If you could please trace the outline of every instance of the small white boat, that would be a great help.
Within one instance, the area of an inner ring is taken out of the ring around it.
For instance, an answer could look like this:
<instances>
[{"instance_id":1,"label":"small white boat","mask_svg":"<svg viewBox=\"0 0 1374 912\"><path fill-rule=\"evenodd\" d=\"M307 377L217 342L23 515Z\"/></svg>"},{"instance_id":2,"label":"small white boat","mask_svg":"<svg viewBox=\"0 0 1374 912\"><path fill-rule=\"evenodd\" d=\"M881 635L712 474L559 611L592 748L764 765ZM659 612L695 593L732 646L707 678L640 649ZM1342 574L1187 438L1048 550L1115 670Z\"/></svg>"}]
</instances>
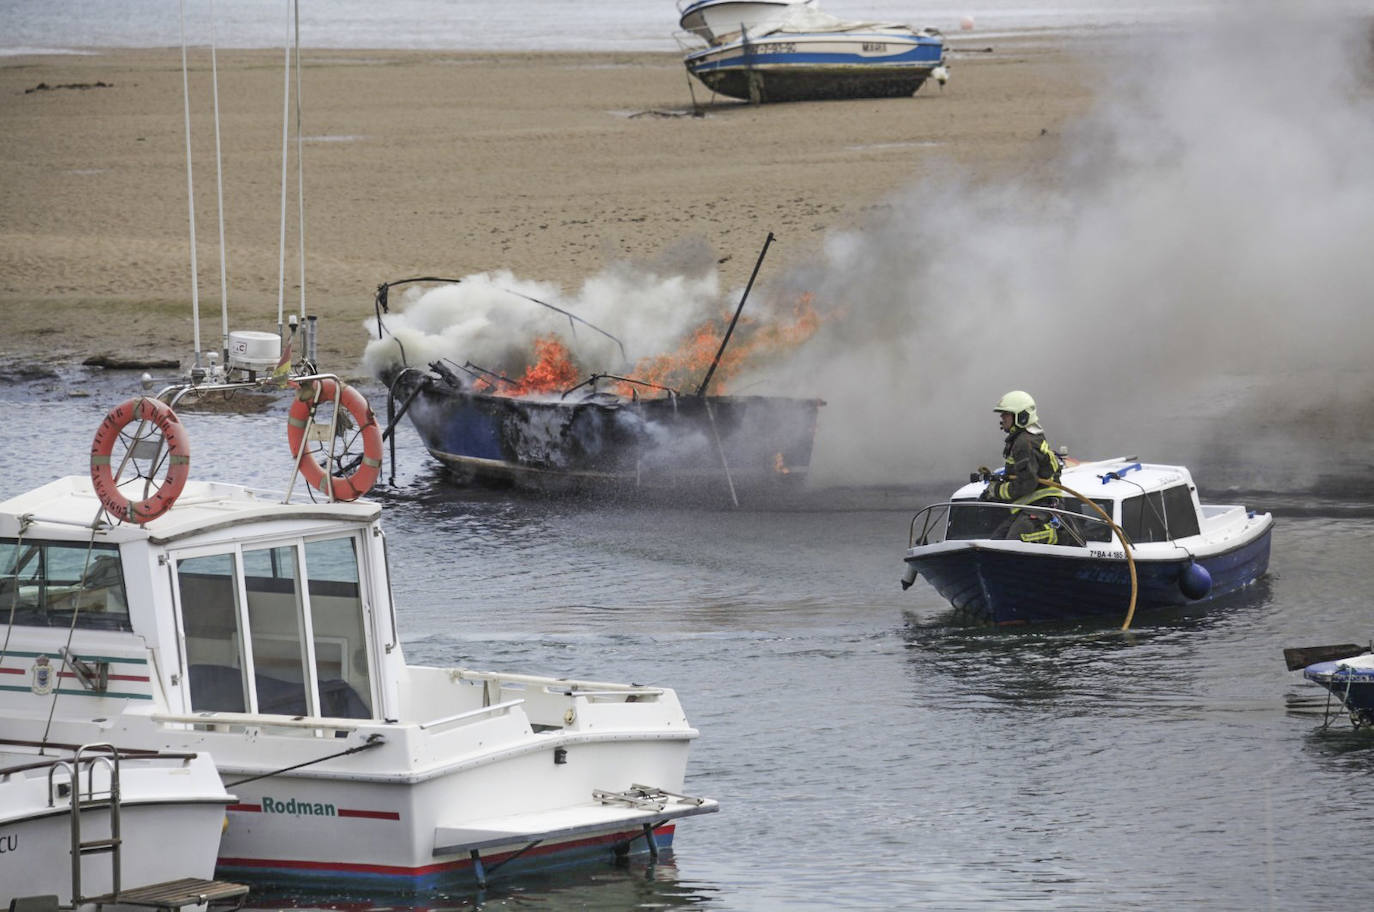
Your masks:
<instances>
[{"instance_id":1,"label":"small white boat","mask_svg":"<svg viewBox=\"0 0 1374 912\"><path fill-rule=\"evenodd\" d=\"M812 3L780 4L771 14L754 16L755 25L737 22L728 32L725 18L712 27L703 15L715 7L699 11L701 24L687 30L707 41L705 47L689 50L683 60L688 71L714 92L754 103L875 97L905 97L914 94L929 77L943 84L948 79L943 38L937 30L894 23L844 21L817 10Z\"/></svg>"},{"instance_id":2,"label":"small white boat","mask_svg":"<svg viewBox=\"0 0 1374 912\"><path fill-rule=\"evenodd\" d=\"M1181 466L1148 464L1131 457L1068 465L1062 472L1062 490L1083 495L1091 505L1066 495L1061 508L1034 508L1053 517L1059 542L1047 544L1004 539L998 533L1018 505L979 501L987 481L975 480L955 491L950 501L927 506L913 517L906 556L905 589L921 575L952 604L960 621L997 625L1096 617L1127 618L1134 607L1148 609L1205 602L1247 587L1266 573L1274 518L1239 505L1202 504L1189 470Z\"/></svg>"},{"instance_id":3,"label":"small white boat","mask_svg":"<svg viewBox=\"0 0 1374 912\"><path fill-rule=\"evenodd\" d=\"M224 901L245 895L248 887L212 881L227 806L231 801L208 754L134 753L114 750L109 744L67 745L0 740L0 904L40 905L45 896L51 908L133 907L156 895L164 909L201 903L203 897ZM10 656L22 655L40 671L29 680L4 678L42 691L51 682L50 702L71 683L33 654L6 650L6 672ZM0 719L0 732L14 729L11 718Z\"/></svg>"},{"instance_id":4,"label":"small white boat","mask_svg":"<svg viewBox=\"0 0 1374 912\"><path fill-rule=\"evenodd\" d=\"M359 472L376 476L381 437L362 398L345 386L337 399L363 431L365 464L350 477L301 471L331 502L292 501L229 484L186 480L183 461L156 487L156 472L112 486L108 442L135 414L152 415L174 457L188 448L169 407L125 403L100 426L90 477L66 477L0 502L0 602L11 609L0 680L27 681L42 657L63 655L84 674L65 678L59 702L25 687L0 687L0 712L8 738L72 743L107 742L122 748L209 752L235 801L230 805L216 871L234 879L408 891L485 882L488 870L505 864L504 872L573 859L658 850L671 844L676 819L718 810L716 801L682 795L689 744L696 737L673 691L665 687L405 664L378 504L341 499L360 493ZM337 428L318 425L305 394L292 407L291 440L335 440Z\"/></svg>"}]
</instances>

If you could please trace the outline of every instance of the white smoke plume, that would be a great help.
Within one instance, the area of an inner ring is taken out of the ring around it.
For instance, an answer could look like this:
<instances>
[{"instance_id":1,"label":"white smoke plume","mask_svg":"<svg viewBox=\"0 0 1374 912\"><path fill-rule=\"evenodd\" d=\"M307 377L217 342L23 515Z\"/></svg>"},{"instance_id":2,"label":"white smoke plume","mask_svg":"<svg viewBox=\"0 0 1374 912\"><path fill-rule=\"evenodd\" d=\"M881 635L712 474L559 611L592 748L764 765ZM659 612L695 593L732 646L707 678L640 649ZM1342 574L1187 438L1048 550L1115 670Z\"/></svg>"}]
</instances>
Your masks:
<instances>
[{"instance_id":1,"label":"white smoke plume","mask_svg":"<svg viewBox=\"0 0 1374 912\"><path fill-rule=\"evenodd\" d=\"M1369 22L1278 13L1278 5L1259 4L1243 22L1222 19L1204 33L1152 35L1123 55L1092 113L1067 131L1051 182L979 181L955 167L896 196L883 220L828 238L817 264L787 279L845 317L828 321L792 366L791 385L825 397L813 472L825 480L849 482L960 480L979 463L997 465L1002 441L991 406L1011 388L1033 393L1050 440L1082 458L1135 454L1149 461L1189 463L1200 483L1286 490L1355 471L1366 475L1374 427L1374 316L1374 90L1371 86Z\"/></svg>"},{"instance_id":2,"label":"white smoke plume","mask_svg":"<svg viewBox=\"0 0 1374 912\"><path fill-rule=\"evenodd\" d=\"M640 359L674 349L688 330L719 309L718 276L713 270L696 274L659 274L651 268L619 263L588 279L574 295L565 296L556 285L520 279L505 271L473 275L454 285L408 287L391 305L391 314L383 316L386 332L380 338L373 320L367 324L374 340L364 352L364 365L375 374L399 360L401 345L407 365L423 367L440 357L517 375L529 364L535 338L557 336L587 364L603 371L623 371ZM533 298L570 312L618 338L625 346L624 354L608 337L527 299Z\"/></svg>"}]
</instances>

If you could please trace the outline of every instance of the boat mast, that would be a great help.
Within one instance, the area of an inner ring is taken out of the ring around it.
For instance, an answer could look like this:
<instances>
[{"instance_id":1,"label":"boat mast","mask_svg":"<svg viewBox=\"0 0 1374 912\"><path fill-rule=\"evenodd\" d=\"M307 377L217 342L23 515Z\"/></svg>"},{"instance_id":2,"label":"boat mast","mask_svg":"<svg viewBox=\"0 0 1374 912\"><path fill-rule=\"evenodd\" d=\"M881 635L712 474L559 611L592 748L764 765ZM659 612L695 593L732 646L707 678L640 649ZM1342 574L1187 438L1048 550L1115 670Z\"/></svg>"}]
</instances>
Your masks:
<instances>
[{"instance_id":1,"label":"boat mast","mask_svg":"<svg viewBox=\"0 0 1374 912\"><path fill-rule=\"evenodd\" d=\"M185 0L179 0L179 17L181 45L183 85L184 117L190 241L190 261L192 284L194 355L194 368L201 368L200 328L198 302L198 275L194 193L193 182L189 104L189 88L185 23Z\"/></svg>"},{"instance_id":2,"label":"boat mast","mask_svg":"<svg viewBox=\"0 0 1374 912\"><path fill-rule=\"evenodd\" d=\"M765 241L747 285L721 343L720 347L696 393L696 397L704 397L709 384L718 365L732 334L768 249L775 238L770 230Z\"/></svg>"}]
</instances>

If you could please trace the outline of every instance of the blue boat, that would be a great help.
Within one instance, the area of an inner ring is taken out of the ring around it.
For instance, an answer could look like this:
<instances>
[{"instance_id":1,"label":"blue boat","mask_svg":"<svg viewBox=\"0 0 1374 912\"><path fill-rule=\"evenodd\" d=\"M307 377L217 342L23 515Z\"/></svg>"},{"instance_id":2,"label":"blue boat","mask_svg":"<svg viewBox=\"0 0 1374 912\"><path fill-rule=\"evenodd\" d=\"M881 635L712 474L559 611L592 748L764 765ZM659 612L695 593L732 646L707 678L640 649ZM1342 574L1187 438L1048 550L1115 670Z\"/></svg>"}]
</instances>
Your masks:
<instances>
[{"instance_id":1,"label":"blue boat","mask_svg":"<svg viewBox=\"0 0 1374 912\"><path fill-rule=\"evenodd\" d=\"M806 483L822 399L781 396L716 394L707 389L731 334L728 329L715 360L696 390L680 390L613 372L594 372L582 381L531 392L497 369L446 359L430 361L425 369L408 362L401 342L390 339L398 360L385 363L377 377L388 386L388 428L408 416L429 453L446 467L454 481L555 493L623 494L644 499L661 494L677 502L761 502L793 493ZM611 341L623 364L625 346L607 332L548 302L511 294L559 315L585 334ZM409 283L457 282L423 278L382 284L377 293L377 326L384 330L388 288Z\"/></svg>"},{"instance_id":2,"label":"blue boat","mask_svg":"<svg viewBox=\"0 0 1374 912\"><path fill-rule=\"evenodd\" d=\"M1057 544L1043 544L1004 539L999 533L1017 506L978 500L986 482L975 480L957 490L949 501L927 506L912 519L903 588L923 576L953 607L956 622L986 625L1004 625L1091 618L1129 619L1133 611L1192 605L1213 600L1250 586L1267 572L1273 517L1238 505L1203 505L1186 467L1148 464L1129 457L1073 465L1064 469L1061 487L1083 497L1065 496L1060 507L1036 510L1050 514L1059 534Z\"/></svg>"},{"instance_id":3,"label":"blue boat","mask_svg":"<svg viewBox=\"0 0 1374 912\"><path fill-rule=\"evenodd\" d=\"M1367 650L1359 654L1309 664L1303 670L1303 676L1329 691L1347 711L1355 728L1374 727L1374 655Z\"/></svg>"},{"instance_id":4,"label":"blue boat","mask_svg":"<svg viewBox=\"0 0 1374 912\"><path fill-rule=\"evenodd\" d=\"M708 42L706 47L689 50L683 60L688 71L714 92L753 103L876 97L910 97L930 77L942 83L948 78L942 36L936 29L916 29L904 24L841 21L806 4L781 5L786 14L742 22L733 32L722 32L703 24L687 30ZM687 12L699 12L697 3Z\"/></svg>"}]
</instances>

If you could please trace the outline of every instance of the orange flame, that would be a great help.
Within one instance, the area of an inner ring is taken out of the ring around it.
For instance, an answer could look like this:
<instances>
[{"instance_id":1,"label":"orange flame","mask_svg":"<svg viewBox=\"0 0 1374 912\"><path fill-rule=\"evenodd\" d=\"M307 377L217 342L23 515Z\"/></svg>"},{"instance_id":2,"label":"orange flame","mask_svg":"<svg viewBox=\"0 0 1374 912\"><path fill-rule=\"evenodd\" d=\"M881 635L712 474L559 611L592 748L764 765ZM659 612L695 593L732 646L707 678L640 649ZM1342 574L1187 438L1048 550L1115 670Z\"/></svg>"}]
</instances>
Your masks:
<instances>
[{"instance_id":1,"label":"orange flame","mask_svg":"<svg viewBox=\"0 0 1374 912\"><path fill-rule=\"evenodd\" d=\"M577 384L580 378L578 369L565 345L554 336L535 339L535 359L515 385L505 384L496 386L492 391L500 395L516 397L542 393L560 392Z\"/></svg>"},{"instance_id":2,"label":"orange flame","mask_svg":"<svg viewBox=\"0 0 1374 912\"><path fill-rule=\"evenodd\" d=\"M748 317L741 318L713 376L713 392L726 392L728 381L739 373L745 366L793 349L807 340L816 332L822 321L813 304L814 296L806 292L794 302L791 313L765 324ZM703 379L719 349L729 321L723 319L708 321L698 326L675 352L643 359L635 366L633 377L646 382L676 389L692 388ZM623 384L616 392L629 396L632 387Z\"/></svg>"}]
</instances>

